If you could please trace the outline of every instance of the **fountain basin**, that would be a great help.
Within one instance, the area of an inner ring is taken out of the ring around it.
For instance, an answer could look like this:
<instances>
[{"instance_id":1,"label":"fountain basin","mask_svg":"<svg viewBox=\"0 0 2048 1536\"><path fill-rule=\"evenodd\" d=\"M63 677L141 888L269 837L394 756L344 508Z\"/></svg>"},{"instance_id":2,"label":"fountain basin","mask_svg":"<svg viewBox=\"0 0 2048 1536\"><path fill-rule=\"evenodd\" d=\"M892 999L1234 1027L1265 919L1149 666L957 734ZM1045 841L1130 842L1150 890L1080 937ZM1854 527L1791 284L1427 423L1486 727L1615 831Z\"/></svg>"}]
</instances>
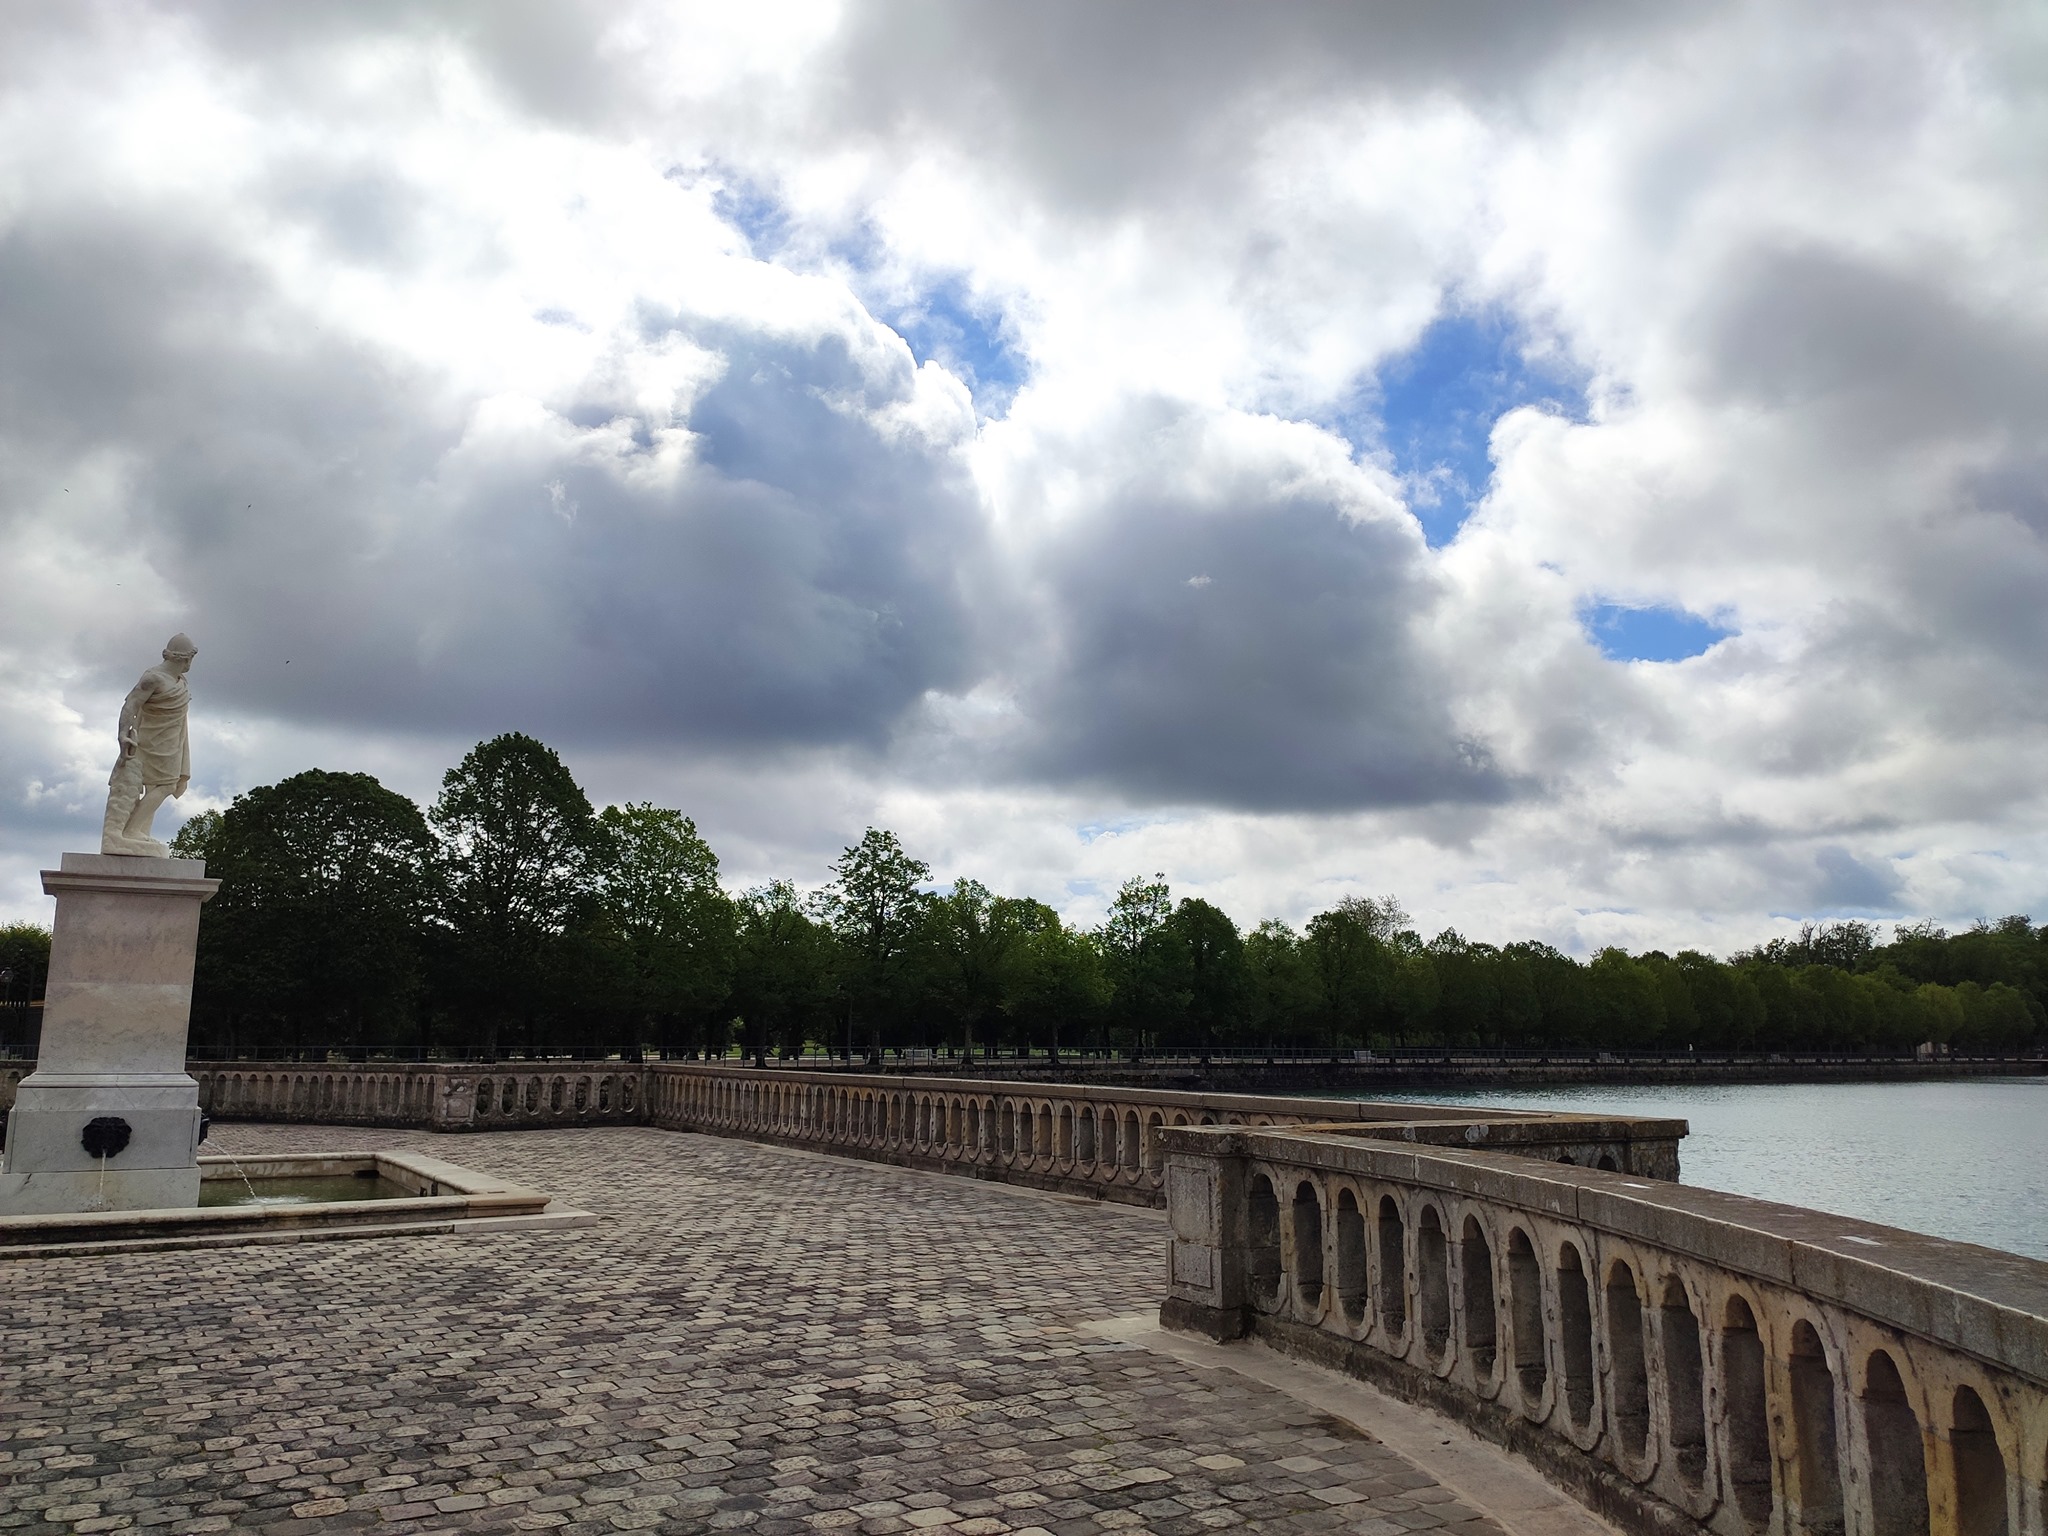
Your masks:
<instances>
[{"instance_id":1,"label":"fountain basin","mask_svg":"<svg viewBox=\"0 0 2048 1536\"><path fill-rule=\"evenodd\" d=\"M0 1217L0 1259L77 1253L208 1247L407 1235L466 1234L586 1226L599 1219L591 1213L562 1206L545 1193L417 1152L364 1154L282 1154L200 1158L201 1200L199 1207Z\"/></svg>"},{"instance_id":2,"label":"fountain basin","mask_svg":"<svg viewBox=\"0 0 2048 1536\"><path fill-rule=\"evenodd\" d=\"M412 1197L412 1192L371 1169L360 1169L347 1174L288 1177L211 1178L202 1180L199 1197L199 1208L299 1205Z\"/></svg>"}]
</instances>

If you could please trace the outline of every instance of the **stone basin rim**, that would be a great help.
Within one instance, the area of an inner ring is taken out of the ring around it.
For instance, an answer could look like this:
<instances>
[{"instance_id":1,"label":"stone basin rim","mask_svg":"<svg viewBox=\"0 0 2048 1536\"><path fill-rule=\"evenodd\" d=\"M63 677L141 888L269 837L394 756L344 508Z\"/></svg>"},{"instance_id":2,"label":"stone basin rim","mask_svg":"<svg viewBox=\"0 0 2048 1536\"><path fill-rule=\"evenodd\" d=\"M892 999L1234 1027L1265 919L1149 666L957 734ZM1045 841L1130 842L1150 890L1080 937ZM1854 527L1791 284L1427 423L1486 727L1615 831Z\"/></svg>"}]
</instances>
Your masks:
<instances>
[{"instance_id":1,"label":"stone basin rim","mask_svg":"<svg viewBox=\"0 0 2048 1536\"><path fill-rule=\"evenodd\" d=\"M33 1257L83 1249L278 1240L292 1237L397 1235L430 1225L437 1231L484 1225L496 1230L512 1220L523 1226L588 1225L597 1218L559 1205L547 1193L420 1153L382 1151L200 1157L201 1183L242 1178L335 1177L370 1172L410 1191L404 1196L374 1200L0 1216L0 1258Z\"/></svg>"}]
</instances>

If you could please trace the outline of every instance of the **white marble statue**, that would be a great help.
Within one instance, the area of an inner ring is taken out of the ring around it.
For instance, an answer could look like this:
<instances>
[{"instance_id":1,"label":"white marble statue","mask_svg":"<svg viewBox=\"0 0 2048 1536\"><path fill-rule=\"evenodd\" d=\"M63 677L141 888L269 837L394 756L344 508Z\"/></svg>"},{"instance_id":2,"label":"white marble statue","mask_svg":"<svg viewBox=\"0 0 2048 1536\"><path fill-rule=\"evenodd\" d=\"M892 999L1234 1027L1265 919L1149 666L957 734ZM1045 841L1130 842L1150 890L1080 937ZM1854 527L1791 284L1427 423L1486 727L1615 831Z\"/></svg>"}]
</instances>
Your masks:
<instances>
[{"instance_id":1,"label":"white marble statue","mask_svg":"<svg viewBox=\"0 0 2048 1536\"><path fill-rule=\"evenodd\" d=\"M187 726L188 686L185 678L197 650L189 637L179 632L164 647L161 663L144 672L124 701L118 723L120 755L112 773L102 836L102 854L168 857L168 845L149 835L154 815L165 799L183 796L190 779L190 756Z\"/></svg>"}]
</instances>

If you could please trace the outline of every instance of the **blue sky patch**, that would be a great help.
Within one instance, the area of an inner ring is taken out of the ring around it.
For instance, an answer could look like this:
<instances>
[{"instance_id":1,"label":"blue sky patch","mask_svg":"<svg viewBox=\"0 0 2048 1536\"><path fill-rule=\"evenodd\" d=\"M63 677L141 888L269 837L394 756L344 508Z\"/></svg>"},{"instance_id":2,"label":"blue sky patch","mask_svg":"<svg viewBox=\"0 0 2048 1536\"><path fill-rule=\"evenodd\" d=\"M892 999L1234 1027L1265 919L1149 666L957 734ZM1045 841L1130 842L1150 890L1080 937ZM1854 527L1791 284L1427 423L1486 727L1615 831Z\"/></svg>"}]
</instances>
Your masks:
<instances>
[{"instance_id":1,"label":"blue sky patch","mask_svg":"<svg viewBox=\"0 0 2048 1536\"><path fill-rule=\"evenodd\" d=\"M1585 376L1560 359L1527 357L1527 335L1506 310L1491 307L1475 312L1450 312L1437 317L1410 351L1383 363L1353 418L1336 425L1348 437L1388 452L1405 484L1409 502L1433 548L1451 539L1490 486L1493 469L1487 448L1498 418L1517 407L1537 403L1580 420L1586 413Z\"/></svg>"},{"instance_id":2,"label":"blue sky patch","mask_svg":"<svg viewBox=\"0 0 2048 1536\"><path fill-rule=\"evenodd\" d=\"M736 178L722 184L713 192L712 206L716 216L746 236L757 259L768 260L789 242L790 223L787 211L781 201L759 185L747 180Z\"/></svg>"},{"instance_id":3,"label":"blue sky patch","mask_svg":"<svg viewBox=\"0 0 2048 1536\"><path fill-rule=\"evenodd\" d=\"M872 231L863 226L834 238L827 247L830 257L844 263L869 310L902 337L920 364L934 360L966 384L982 418L1005 414L1027 370L1003 333L1002 314L998 306L976 302L958 275L939 279L907 304L893 304L866 288L883 257ZM788 250L793 234L786 205L759 184L736 176L717 187L711 201L717 216L746 237L757 260L774 261Z\"/></svg>"},{"instance_id":4,"label":"blue sky patch","mask_svg":"<svg viewBox=\"0 0 2048 1536\"><path fill-rule=\"evenodd\" d=\"M969 386L978 414L986 418L1005 413L1024 377L1025 367L1004 336L1000 310L974 301L958 278L948 278L927 289L913 304L885 317L911 348L919 363L933 359Z\"/></svg>"},{"instance_id":5,"label":"blue sky patch","mask_svg":"<svg viewBox=\"0 0 2048 1536\"><path fill-rule=\"evenodd\" d=\"M1611 602L1588 606L1581 614L1581 621L1604 655L1616 661L1671 662L1701 654L1734 631L1679 608L1665 606L1631 607Z\"/></svg>"}]
</instances>

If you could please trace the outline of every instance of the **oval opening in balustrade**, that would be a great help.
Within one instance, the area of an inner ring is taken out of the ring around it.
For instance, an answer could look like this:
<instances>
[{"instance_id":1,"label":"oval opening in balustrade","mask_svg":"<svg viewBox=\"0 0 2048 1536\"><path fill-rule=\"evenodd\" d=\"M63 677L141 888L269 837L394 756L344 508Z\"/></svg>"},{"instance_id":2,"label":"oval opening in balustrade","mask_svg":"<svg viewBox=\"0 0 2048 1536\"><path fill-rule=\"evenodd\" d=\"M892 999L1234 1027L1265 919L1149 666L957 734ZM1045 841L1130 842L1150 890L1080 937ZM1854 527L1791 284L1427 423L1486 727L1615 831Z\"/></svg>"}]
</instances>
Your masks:
<instances>
[{"instance_id":1,"label":"oval opening in balustrade","mask_svg":"<svg viewBox=\"0 0 2048 1536\"><path fill-rule=\"evenodd\" d=\"M1703 1488L1706 1462L1706 1426L1700 1329L1683 1284L1676 1276L1665 1279L1658 1312L1667 1421L1675 1467L1684 1486L1696 1493Z\"/></svg>"},{"instance_id":2,"label":"oval opening in balustrade","mask_svg":"<svg viewBox=\"0 0 2048 1536\"><path fill-rule=\"evenodd\" d=\"M1867 1461L1871 1472L1871 1511L1875 1536L1928 1536L1931 1526L1923 1438L1919 1419L1912 1406L1895 1360L1886 1351L1877 1350L1867 1359L1860 1405Z\"/></svg>"},{"instance_id":3,"label":"oval opening in balustrade","mask_svg":"<svg viewBox=\"0 0 2048 1536\"><path fill-rule=\"evenodd\" d=\"M1459 1244L1462 1300L1462 1344L1475 1381L1484 1384L1494 1375L1496 1358L1497 1314L1491 1249L1484 1229L1476 1217L1466 1216Z\"/></svg>"},{"instance_id":4,"label":"oval opening in balustrade","mask_svg":"<svg viewBox=\"0 0 2048 1536\"><path fill-rule=\"evenodd\" d=\"M1617 1260L1610 1266L1605 1291L1608 1358L1610 1377L1610 1406L1619 1445L1626 1456L1639 1463L1647 1456L1650 1419L1649 1385L1641 1300L1634 1271L1626 1262Z\"/></svg>"},{"instance_id":5,"label":"oval opening in balustrade","mask_svg":"<svg viewBox=\"0 0 2048 1536\"><path fill-rule=\"evenodd\" d=\"M1535 1414L1547 1382L1548 1368L1543 1316L1541 1268L1529 1235L1518 1227L1510 1231L1508 1243L1508 1268L1511 1296L1511 1316L1515 1367L1526 1410Z\"/></svg>"},{"instance_id":6,"label":"oval opening in balustrade","mask_svg":"<svg viewBox=\"0 0 2048 1536\"><path fill-rule=\"evenodd\" d=\"M1264 1174L1255 1174L1250 1181L1247 1198L1247 1227L1250 1250L1249 1276L1255 1300L1269 1310L1277 1302L1282 1268L1278 1201L1272 1183Z\"/></svg>"},{"instance_id":7,"label":"oval opening in balustrade","mask_svg":"<svg viewBox=\"0 0 2048 1536\"><path fill-rule=\"evenodd\" d=\"M1129 1170L1139 1170L1143 1164L1143 1145L1139 1119L1135 1111L1126 1111L1123 1122L1122 1165Z\"/></svg>"},{"instance_id":8,"label":"oval opening in balustrade","mask_svg":"<svg viewBox=\"0 0 2048 1536\"><path fill-rule=\"evenodd\" d=\"M1379 1202L1376 1222L1379 1267L1378 1292L1381 1325L1387 1333L1397 1339L1405 1331L1407 1320L1405 1258L1405 1226L1399 1203L1391 1196L1383 1196Z\"/></svg>"},{"instance_id":9,"label":"oval opening in balustrade","mask_svg":"<svg viewBox=\"0 0 2048 1536\"><path fill-rule=\"evenodd\" d=\"M1090 1165L1095 1161L1096 1149L1096 1124L1092 1107L1085 1106L1079 1111L1075 1161L1082 1166Z\"/></svg>"},{"instance_id":10,"label":"oval opening in balustrade","mask_svg":"<svg viewBox=\"0 0 2048 1536\"><path fill-rule=\"evenodd\" d=\"M1793 1418L1796 1528L1807 1536L1839 1536L1844 1527L1842 1487L1835 1408L1835 1380L1818 1333L1811 1323L1801 1319L1793 1328L1789 1369Z\"/></svg>"},{"instance_id":11,"label":"oval opening in balustrade","mask_svg":"<svg viewBox=\"0 0 2048 1536\"><path fill-rule=\"evenodd\" d=\"M1050 1158L1054 1150L1053 1114L1049 1105L1040 1105L1037 1114L1037 1132L1035 1144L1035 1155L1042 1158Z\"/></svg>"},{"instance_id":12,"label":"oval opening in balustrade","mask_svg":"<svg viewBox=\"0 0 2048 1536\"><path fill-rule=\"evenodd\" d=\"M1955 1477L1956 1536L2005 1536L2009 1528L2006 1469L1993 1424L1982 1398L1969 1386L1956 1388L1952 1405L1951 1451Z\"/></svg>"},{"instance_id":13,"label":"oval opening in balustrade","mask_svg":"<svg viewBox=\"0 0 2048 1536\"><path fill-rule=\"evenodd\" d=\"M1417 1227L1417 1274L1418 1302L1424 1352L1432 1362L1441 1362L1448 1348L1451 1332L1448 1243L1441 1216L1433 1204L1424 1203L1419 1213Z\"/></svg>"},{"instance_id":14,"label":"oval opening in balustrade","mask_svg":"<svg viewBox=\"0 0 2048 1536\"><path fill-rule=\"evenodd\" d=\"M1566 1242L1561 1248L1556 1274L1559 1307L1561 1358L1567 1409L1573 1426L1582 1429L1590 1425L1594 1398L1594 1374L1590 1280L1576 1246Z\"/></svg>"},{"instance_id":15,"label":"oval opening in balustrade","mask_svg":"<svg viewBox=\"0 0 2048 1536\"><path fill-rule=\"evenodd\" d=\"M1737 1296L1726 1303L1721 1336L1722 1396L1728 1447L1727 1481L1739 1514L1749 1529L1758 1532L1771 1524L1774 1498L1766 1381L1765 1351L1753 1311L1745 1300Z\"/></svg>"},{"instance_id":16,"label":"oval opening in balustrade","mask_svg":"<svg viewBox=\"0 0 2048 1536\"><path fill-rule=\"evenodd\" d=\"M1323 1284L1323 1229L1320 1201L1315 1184L1303 1179L1296 1186L1291 1204L1291 1218L1296 1296L1301 1307L1312 1315L1321 1303Z\"/></svg>"},{"instance_id":17,"label":"oval opening in balustrade","mask_svg":"<svg viewBox=\"0 0 2048 1536\"><path fill-rule=\"evenodd\" d=\"M1059 1114L1059 1125L1057 1145L1057 1158L1063 1163L1073 1163L1076 1158L1074 1114L1070 1106L1062 1105Z\"/></svg>"},{"instance_id":18,"label":"oval opening in balustrade","mask_svg":"<svg viewBox=\"0 0 2048 1536\"><path fill-rule=\"evenodd\" d=\"M1346 1320L1355 1327L1364 1321L1367 1307L1367 1256L1364 1218L1353 1191L1344 1188L1338 1194L1336 1220L1336 1284L1338 1301Z\"/></svg>"}]
</instances>

